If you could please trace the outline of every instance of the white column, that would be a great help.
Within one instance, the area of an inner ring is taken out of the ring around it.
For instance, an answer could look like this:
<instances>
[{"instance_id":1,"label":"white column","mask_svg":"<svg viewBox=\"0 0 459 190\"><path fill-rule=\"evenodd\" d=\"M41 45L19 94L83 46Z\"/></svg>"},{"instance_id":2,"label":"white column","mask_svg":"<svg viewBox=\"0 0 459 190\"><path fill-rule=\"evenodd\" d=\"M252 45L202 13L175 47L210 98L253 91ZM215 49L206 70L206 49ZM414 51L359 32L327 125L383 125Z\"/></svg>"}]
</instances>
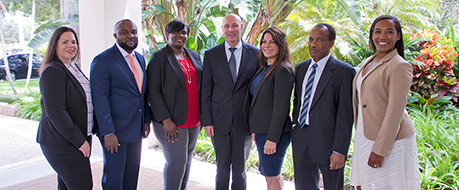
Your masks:
<instances>
[{"instance_id":1,"label":"white column","mask_svg":"<svg viewBox=\"0 0 459 190\"><path fill-rule=\"evenodd\" d=\"M85 75L89 77L90 67L92 61L94 57L106 49L114 45L115 39L113 35L114 31L114 24L121 19L131 19L138 27L139 45L135 51L142 52L142 41L143 33L142 35L141 10L141 0L79 0L79 20L80 38L81 68ZM94 140L92 151L101 155L103 154L101 144L94 142L99 140Z\"/></svg>"},{"instance_id":2,"label":"white column","mask_svg":"<svg viewBox=\"0 0 459 190\"><path fill-rule=\"evenodd\" d=\"M89 76L90 65L94 57L106 49L114 45L116 39L113 37L114 29L114 24L121 19L130 19L137 25L139 37L139 45L136 50L141 54L143 50L142 43L143 33L142 35L141 10L141 0L79 0L79 7L80 38L81 66L84 73Z\"/></svg>"}]
</instances>

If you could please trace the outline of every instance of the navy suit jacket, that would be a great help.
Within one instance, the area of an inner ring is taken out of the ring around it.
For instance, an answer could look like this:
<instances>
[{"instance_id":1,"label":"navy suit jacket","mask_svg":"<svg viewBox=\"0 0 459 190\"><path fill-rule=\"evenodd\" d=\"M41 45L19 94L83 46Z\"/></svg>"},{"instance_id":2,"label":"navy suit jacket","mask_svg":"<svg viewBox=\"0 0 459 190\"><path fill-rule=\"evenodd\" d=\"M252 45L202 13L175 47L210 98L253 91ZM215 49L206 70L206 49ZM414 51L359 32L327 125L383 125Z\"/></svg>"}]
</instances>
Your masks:
<instances>
[{"instance_id":1,"label":"navy suit jacket","mask_svg":"<svg viewBox=\"0 0 459 190\"><path fill-rule=\"evenodd\" d=\"M147 69L148 77L148 98L151 104L151 109L153 113L152 121L163 123L161 122L169 117L177 125L182 125L185 123L187 114L187 94L184 74L170 46L169 45L153 53ZM196 77L198 93L198 98L201 89L202 67L202 63L199 54L189 49L185 48L185 49L196 71Z\"/></svg>"},{"instance_id":2,"label":"navy suit jacket","mask_svg":"<svg viewBox=\"0 0 459 190\"><path fill-rule=\"evenodd\" d=\"M294 146L308 146L311 153L312 161L317 164L330 164L330 156L333 151L343 154L347 157L348 150L352 131L353 118L352 97L352 81L356 72L354 68L348 64L341 61L337 60L330 56L318 83L311 105L309 115L309 126L301 128L298 123L299 112L301 107L301 100L304 77L312 60L307 60L298 64L296 70L294 100L293 122L297 124L292 135ZM295 131L299 130L307 130L307 136L303 137L295 137ZM295 139L299 139L304 142L299 143L295 143Z\"/></svg>"},{"instance_id":3,"label":"navy suit jacket","mask_svg":"<svg viewBox=\"0 0 459 190\"><path fill-rule=\"evenodd\" d=\"M150 123L150 115L147 101L144 95L146 90L147 78L145 72L145 61L143 56L135 51L136 57L142 68L143 82L141 92L139 90L135 80L134 75L118 48L115 45L98 55L92 61L90 74L91 82L91 87L95 116L101 118L97 120L99 125L98 135L102 140L105 135L113 133L116 134L119 142L124 143L136 142L144 133L144 123Z\"/></svg>"},{"instance_id":4,"label":"navy suit jacket","mask_svg":"<svg viewBox=\"0 0 459 190\"><path fill-rule=\"evenodd\" d=\"M250 133L244 124L243 107L245 95L247 89L250 81L257 71L259 67L258 58L259 49L241 41L242 45L242 55L236 83L234 84L225 51L225 42L222 43L206 51L204 57L202 84L201 95L201 106L202 118L201 122L202 126L214 125L214 134L219 135L225 135L229 133L231 128L235 127L235 132L241 135L249 135Z\"/></svg>"}]
</instances>

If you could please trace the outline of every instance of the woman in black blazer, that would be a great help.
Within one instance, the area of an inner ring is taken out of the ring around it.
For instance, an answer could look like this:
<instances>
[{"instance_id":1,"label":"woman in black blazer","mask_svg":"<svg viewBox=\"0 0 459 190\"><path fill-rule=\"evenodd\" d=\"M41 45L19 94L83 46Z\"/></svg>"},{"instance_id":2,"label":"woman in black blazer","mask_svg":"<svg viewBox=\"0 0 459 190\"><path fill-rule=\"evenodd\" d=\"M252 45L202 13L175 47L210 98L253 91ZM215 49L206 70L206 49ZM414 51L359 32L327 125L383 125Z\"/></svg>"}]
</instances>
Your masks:
<instances>
[{"instance_id":1,"label":"woman in black blazer","mask_svg":"<svg viewBox=\"0 0 459 190\"><path fill-rule=\"evenodd\" d=\"M148 80L147 84L148 98L150 102L153 115L153 123L155 135L161 145L166 162L163 173L164 177L164 190L171 190L186 189L192 158L200 131L199 104L200 96L202 65L199 54L191 50L184 47L186 42L189 31L189 27L182 21L178 20L174 20L166 25L165 29L167 36L167 46L152 54L147 70L147 74Z\"/></svg>"},{"instance_id":2,"label":"woman in black blazer","mask_svg":"<svg viewBox=\"0 0 459 190\"><path fill-rule=\"evenodd\" d=\"M58 189L76 189L80 190L92 189L93 185L92 176L89 157L91 149L91 138L94 125L94 120L89 81L75 63L78 61L79 55L78 39L74 30L67 27L60 27L52 34L40 71L40 79L39 83L41 95L41 99L42 115L39 124L37 136L37 141L40 145L44 155L58 175Z\"/></svg>"},{"instance_id":3,"label":"woman in black blazer","mask_svg":"<svg viewBox=\"0 0 459 190\"><path fill-rule=\"evenodd\" d=\"M269 190L274 189L283 189L283 180L280 174L284 157L291 140L291 133L292 123L289 114L291 93L293 88L294 78L294 73L291 65L292 59L288 46L285 32L281 29L277 27L270 27L264 31L261 38L259 59L261 67L256 76L252 79L249 91L246 97L246 102L250 102L248 110L248 125L257 146L259 158L259 169L261 174L265 176Z\"/></svg>"}]
</instances>

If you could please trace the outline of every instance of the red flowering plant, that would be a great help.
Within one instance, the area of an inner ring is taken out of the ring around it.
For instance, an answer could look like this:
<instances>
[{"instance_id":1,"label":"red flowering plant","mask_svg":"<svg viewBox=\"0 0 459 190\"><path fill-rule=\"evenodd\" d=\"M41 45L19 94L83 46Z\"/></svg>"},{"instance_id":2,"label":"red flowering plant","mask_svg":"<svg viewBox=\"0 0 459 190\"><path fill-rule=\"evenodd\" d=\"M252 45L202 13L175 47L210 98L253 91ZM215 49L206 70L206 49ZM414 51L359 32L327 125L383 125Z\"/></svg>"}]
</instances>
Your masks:
<instances>
[{"instance_id":1,"label":"red flowering plant","mask_svg":"<svg viewBox=\"0 0 459 190\"><path fill-rule=\"evenodd\" d=\"M443 38L438 35L436 31L426 30L427 31L422 31L415 34L410 31L409 40L418 39L417 42L413 43L409 49L412 56L415 53L413 57L407 59L413 67L413 83L410 89L426 100L429 104L436 98L444 96L449 96L456 103L458 102L459 94L459 84L453 71L453 67L455 64L454 60L458 55L449 39Z\"/></svg>"}]
</instances>

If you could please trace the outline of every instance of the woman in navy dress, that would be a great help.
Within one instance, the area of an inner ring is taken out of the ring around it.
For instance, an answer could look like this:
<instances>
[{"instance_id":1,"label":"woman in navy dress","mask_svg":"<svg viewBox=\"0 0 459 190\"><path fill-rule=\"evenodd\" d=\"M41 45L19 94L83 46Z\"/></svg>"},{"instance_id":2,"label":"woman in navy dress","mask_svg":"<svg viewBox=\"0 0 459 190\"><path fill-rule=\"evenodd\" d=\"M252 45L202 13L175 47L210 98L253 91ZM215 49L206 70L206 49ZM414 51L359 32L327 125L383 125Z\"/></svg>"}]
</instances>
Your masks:
<instances>
[{"instance_id":1,"label":"woman in navy dress","mask_svg":"<svg viewBox=\"0 0 459 190\"><path fill-rule=\"evenodd\" d=\"M292 67L292 57L289 51L285 32L281 29L277 27L270 27L264 31L261 38L259 59L261 67L251 82L249 92L247 93L246 100L248 108L248 125L257 146L259 158L259 169L262 175L266 178L268 190L283 188L283 180L280 174L284 157L291 140L291 135L292 123L289 115L291 94L293 88L294 78L294 73Z\"/></svg>"}]
</instances>

